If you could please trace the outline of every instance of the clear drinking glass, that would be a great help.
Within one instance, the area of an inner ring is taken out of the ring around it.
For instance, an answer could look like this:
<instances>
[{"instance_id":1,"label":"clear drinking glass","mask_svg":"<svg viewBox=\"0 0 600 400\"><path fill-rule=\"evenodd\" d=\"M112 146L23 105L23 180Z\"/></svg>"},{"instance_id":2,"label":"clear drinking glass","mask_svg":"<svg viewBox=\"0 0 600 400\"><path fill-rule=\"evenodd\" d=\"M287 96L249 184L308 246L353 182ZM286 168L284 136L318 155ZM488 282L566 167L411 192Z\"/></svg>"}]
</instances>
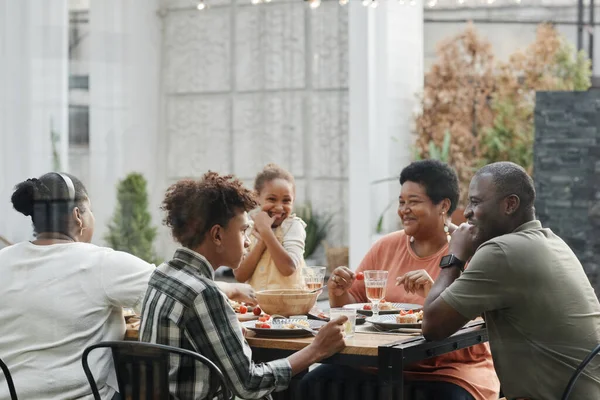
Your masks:
<instances>
[{"instance_id":1,"label":"clear drinking glass","mask_svg":"<svg viewBox=\"0 0 600 400\"><path fill-rule=\"evenodd\" d=\"M314 290L323 287L326 269L326 267L317 266L315 267L311 267L307 266L307 267L302 268L302 273L304 278L305 284L308 290Z\"/></svg>"},{"instance_id":2,"label":"clear drinking glass","mask_svg":"<svg viewBox=\"0 0 600 400\"><path fill-rule=\"evenodd\" d=\"M384 270L371 270L367 271L364 271L364 277L366 293L366 297L370 300L373 305L373 317L377 317L379 314L379 302L385 298L387 281L388 275L388 271Z\"/></svg>"},{"instance_id":3,"label":"clear drinking glass","mask_svg":"<svg viewBox=\"0 0 600 400\"><path fill-rule=\"evenodd\" d=\"M334 308L330 308L329 314L330 320L334 320L343 315L348 316L348 321L344 323L344 337L349 338L354 336L356 327L356 309Z\"/></svg>"}]
</instances>

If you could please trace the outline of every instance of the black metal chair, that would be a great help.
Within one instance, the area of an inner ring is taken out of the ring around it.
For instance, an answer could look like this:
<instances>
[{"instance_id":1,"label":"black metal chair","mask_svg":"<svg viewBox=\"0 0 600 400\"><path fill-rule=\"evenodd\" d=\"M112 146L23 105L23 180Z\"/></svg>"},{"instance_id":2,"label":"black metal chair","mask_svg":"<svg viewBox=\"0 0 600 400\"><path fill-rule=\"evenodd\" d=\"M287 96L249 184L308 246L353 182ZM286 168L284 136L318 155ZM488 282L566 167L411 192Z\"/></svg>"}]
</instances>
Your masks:
<instances>
[{"instance_id":1,"label":"black metal chair","mask_svg":"<svg viewBox=\"0 0 600 400\"><path fill-rule=\"evenodd\" d=\"M580 376L583 372L586 367L596 355L600 353L600 344L593 349L590 353L582 362L578 367L573 375L570 380L560 400L567 400L571 393L575 384Z\"/></svg>"},{"instance_id":2,"label":"black metal chair","mask_svg":"<svg viewBox=\"0 0 600 400\"><path fill-rule=\"evenodd\" d=\"M170 365L169 358L171 354L177 354L203 364L210 370L209 394L207 398L212 399L218 392L222 392L224 398L234 400L234 395L228 387L221 371L215 364L205 357L197 353L183 349L163 345L129 341L107 341L90 346L84 350L82 358L83 368L90 385L95 400L101 400L95 380L88 364L88 357L91 351L102 348L111 349L120 393L123 399L140 400L156 400L169 399L169 371Z\"/></svg>"},{"instance_id":3,"label":"black metal chair","mask_svg":"<svg viewBox=\"0 0 600 400\"><path fill-rule=\"evenodd\" d=\"M12 400L18 400L18 399L12 378L12 377L8 368L4 362L0 359L0 368L2 371L5 377L9 391L11 399Z\"/></svg>"}]
</instances>

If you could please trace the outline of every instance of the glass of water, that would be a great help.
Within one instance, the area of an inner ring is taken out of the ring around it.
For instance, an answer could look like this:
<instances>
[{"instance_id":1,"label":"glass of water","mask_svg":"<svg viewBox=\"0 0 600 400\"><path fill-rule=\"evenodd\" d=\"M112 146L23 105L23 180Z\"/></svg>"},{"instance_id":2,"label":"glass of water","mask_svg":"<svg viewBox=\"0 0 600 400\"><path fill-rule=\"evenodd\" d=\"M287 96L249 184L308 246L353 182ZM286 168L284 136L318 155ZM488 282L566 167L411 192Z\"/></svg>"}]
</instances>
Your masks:
<instances>
[{"instance_id":1,"label":"glass of water","mask_svg":"<svg viewBox=\"0 0 600 400\"><path fill-rule=\"evenodd\" d=\"M356 309L335 308L331 308L329 314L330 320L334 320L343 315L348 316L348 321L344 323L344 338L350 338L354 336L356 327Z\"/></svg>"}]
</instances>

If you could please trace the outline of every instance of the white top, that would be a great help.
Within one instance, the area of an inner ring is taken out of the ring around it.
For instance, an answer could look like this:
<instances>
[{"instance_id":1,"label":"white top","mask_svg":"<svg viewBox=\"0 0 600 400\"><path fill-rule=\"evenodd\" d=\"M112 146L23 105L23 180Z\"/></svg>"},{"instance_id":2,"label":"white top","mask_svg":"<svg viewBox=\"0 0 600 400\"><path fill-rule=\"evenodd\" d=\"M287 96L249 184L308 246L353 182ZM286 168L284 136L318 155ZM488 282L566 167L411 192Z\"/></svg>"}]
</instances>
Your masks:
<instances>
[{"instance_id":1,"label":"white top","mask_svg":"<svg viewBox=\"0 0 600 400\"><path fill-rule=\"evenodd\" d=\"M0 356L11 372L19 398L42 400L93 399L81 362L83 350L89 345L108 340L123 340L125 329L122 307L140 308L154 266L130 254L86 243L72 243L41 246L23 242L0 250ZM109 350L94 350L89 357L90 367L97 381L102 399L111 399L117 386ZM8 399L9 395L4 376L0 373L0 399Z\"/></svg>"}]
</instances>

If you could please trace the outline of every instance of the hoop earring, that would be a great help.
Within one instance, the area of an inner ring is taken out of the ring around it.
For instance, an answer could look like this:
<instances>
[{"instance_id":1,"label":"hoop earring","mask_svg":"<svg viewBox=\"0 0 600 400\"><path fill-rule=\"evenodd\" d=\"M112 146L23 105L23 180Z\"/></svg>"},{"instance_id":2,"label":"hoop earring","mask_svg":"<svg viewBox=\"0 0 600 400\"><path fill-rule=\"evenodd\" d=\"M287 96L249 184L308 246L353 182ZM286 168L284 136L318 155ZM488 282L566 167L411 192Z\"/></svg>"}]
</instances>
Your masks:
<instances>
[{"instance_id":1,"label":"hoop earring","mask_svg":"<svg viewBox=\"0 0 600 400\"><path fill-rule=\"evenodd\" d=\"M415 239L412 235L409 240L411 242L409 243L414 243L415 241Z\"/></svg>"}]
</instances>

